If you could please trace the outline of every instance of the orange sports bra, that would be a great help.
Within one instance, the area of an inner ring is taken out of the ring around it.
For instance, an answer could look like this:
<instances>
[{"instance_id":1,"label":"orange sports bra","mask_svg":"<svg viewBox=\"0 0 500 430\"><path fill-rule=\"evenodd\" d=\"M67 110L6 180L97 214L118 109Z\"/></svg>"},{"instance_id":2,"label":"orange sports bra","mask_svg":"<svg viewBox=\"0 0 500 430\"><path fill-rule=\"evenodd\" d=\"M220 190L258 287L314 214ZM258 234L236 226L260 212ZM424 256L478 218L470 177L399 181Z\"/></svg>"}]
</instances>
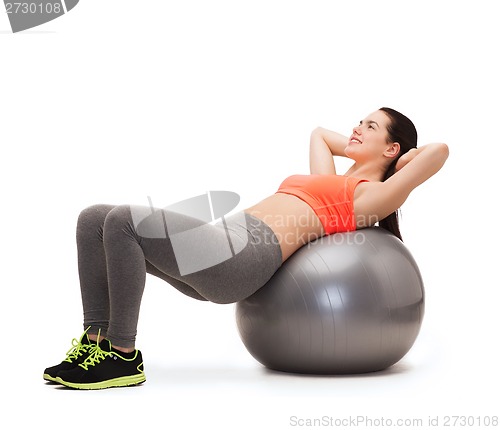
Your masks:
<instances>
[{"instance_id":1,"label":"orange sports bra","mask_svg":"<svg viewBox=\"0 0 500 430\"><path fill-rule=\"evenodd\" d=\"M279 187L277 193L283 193L293 195L299 198L308 204L316 214L320 220L324 228L325 234L330 234L356 230L356 223L353 204L354 200L354 191L357 185L362 182L368 182L367 180L351 177L335 175L294 175L285 179Z\"/></svg>"}]
</instances>

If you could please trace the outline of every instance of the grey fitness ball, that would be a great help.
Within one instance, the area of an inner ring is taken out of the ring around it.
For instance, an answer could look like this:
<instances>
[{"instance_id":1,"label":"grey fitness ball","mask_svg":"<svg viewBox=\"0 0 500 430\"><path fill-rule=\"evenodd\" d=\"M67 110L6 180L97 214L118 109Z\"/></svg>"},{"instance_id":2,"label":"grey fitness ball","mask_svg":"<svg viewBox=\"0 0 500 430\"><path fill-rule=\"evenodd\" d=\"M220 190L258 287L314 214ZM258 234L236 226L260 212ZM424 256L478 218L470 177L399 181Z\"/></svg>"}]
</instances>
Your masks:
<instances>
[{"instance_id":1,"label":"grey fitness ball","mask_svg":"<svg viewBox=\"0 0 500 430\"><path fill-rule=\"evenodd\" d=\"M380 371L396 363L410 350L418 335L424 315L424 288L419 268L407 248L399 239L382 228L373 227L356 231L325 236L302 247L288 259L265 285L253 295L236 304L236 318L239 334L249 353L260 363L270 369L287 372L314 374L353 374Z\"/></svg>"}]
</instances>

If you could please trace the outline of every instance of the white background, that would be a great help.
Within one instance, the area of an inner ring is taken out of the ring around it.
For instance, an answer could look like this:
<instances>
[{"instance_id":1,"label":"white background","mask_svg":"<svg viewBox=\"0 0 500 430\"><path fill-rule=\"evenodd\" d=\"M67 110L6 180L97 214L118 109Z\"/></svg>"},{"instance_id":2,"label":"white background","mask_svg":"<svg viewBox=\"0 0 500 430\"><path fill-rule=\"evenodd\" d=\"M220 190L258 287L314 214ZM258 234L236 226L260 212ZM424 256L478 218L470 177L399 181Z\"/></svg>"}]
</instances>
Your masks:
<instances>
[{"instance_id":1,"label":"white background","mask_svg":"<svg viewBox=\"0 0 500 430\"><path fill-rule=\"evenodd\" d=\"M499 307L497 206L500 109L498 42L500 38L496 1L260 1L174 1L82 0L72 11L57 20L25 32L12 35L6 14L0 14L1 281L1 382L8 399L2 403L3 419L13 418L19 426L49 423L54 428L85 428L88 424L144 425L162 428L293 428L293 418L367 416L373 418L427 418L450 415L482 416L500 414L497 402L488 391L498 392L498 351ZM247 353L236 330L233 305L223 306L193 301L156 279L148 278L139 325L138 347L144 352L147 381L142 387L88 392L63 390L43 384L42 370L62 359L71 339L82 332L74 230L79 210L93 203L148 203L147 196L161 206L211 190L232 190L242 195L240 210L274 192L284 176L308 172L308 143L310 130L319 125L347 134L363 117L382 106L393 107L411 117L419 130L420 144L442 140L450 145L450 158L441 172L415 191L403 207L402 232L406 243L420 265L427 292L426 315L420 336L410 353L388 373L359 377L298 377L267 372Z\"/></svg>"}]
</instances>

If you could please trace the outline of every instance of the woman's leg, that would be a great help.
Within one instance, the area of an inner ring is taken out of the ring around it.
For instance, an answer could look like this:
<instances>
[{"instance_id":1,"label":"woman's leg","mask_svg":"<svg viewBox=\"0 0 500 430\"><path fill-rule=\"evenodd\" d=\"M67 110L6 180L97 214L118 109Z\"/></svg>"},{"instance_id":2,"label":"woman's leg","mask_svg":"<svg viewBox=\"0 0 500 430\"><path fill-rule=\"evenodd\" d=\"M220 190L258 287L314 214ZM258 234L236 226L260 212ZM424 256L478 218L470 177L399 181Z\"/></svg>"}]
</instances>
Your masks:
<instances>
[{"instance_id":1,"label":"woman's leg","mask_svg":"<svg viewBox=\"0 0 500 430\"><path fill-rule=\"evenodd\" d=\"M114 345L124 348L134 348L139 311L148 266L166 275L166 279L171 279L186 289L190 287L197 293L187 294L219 303L231 303L247 297L264 285L281 264L281 250L272 230L257 218L241 213L223 223L212 225L185 215L163 210L152 211L147 207L117 206L107 214L104 225L104 242L109 292L110 314L107 337Z\"/></svg>"},{"instance_id":2,"label":"woman's leg","mask_svg":"<svg viewBox=\"0 0 500 430\"><path fill-rule=\"evenodd\" d=\"M83 309L84 329L90 327L88 334L96 335L100 329L102 336L106 335L109 322L109 301L108 282L105 251L103 244L103 227L106 216L116 206L110 205L94 205L83 210L80 214L78 219L76 237L77 242L78 266Z\"/></svg>"},{"instance_id":3,"label":"woman's leg","mask_svg":"<svg viewBox=\"0 0 500 430\"><path fill-rule=\"evenodd\" d=\"M112 209L105 218L103 232L103 242L106 260L108 292L109 296L109 326L106 337L117 347L129 349L134 348L139 311L145 284L146 276L148 272L168 282L187 295L202 300L206 300L178 278L172 277L171 273L176 273L176 265L175 256L159 209L152 212L151 208L123 205ZM186 228L193 228L204 223L199 220L188 217L182 218L187 224ZM163 263L161 268L155 263L159 260Z\"/></svg>"},{"instance_id":4,"label":"woman's leg","mask_svg":"<svg viewBox=\"0 0 500 430\"><path fill-rule=\"evenodd\" d=\"M84 322L84 330L90 327L87 333L93 337L100 332L104 338L107 333L109 322L109 295L106 256L103 241L103 230L106 217L110 211L117 206L100 204L86 208L79 214L76 237L77 241L78 263ZM151 274L169 283L183 293L198 300L206 300L190 287L184 283L165 274L150 263L146 261L146 271Z\"/></svg>"},{"instance_id":5,"label":"woman's leg","mask_svg":"<svg viewBox=\"0 0 500 430\"><path fill-rule=\"evenodd\" d=\"M73 388L86 389L98 389L139 384L145 381L144 366L141 352L135 349L135 338L140 306L147 270L172 283L181 290L196 298L200 297L219 303L230 303L247 297L264 285L281 264L281 249L272 230L258 218L242 213L214 225L177 213L141 207L98 205L84 210L79 218L77 231L79 268L81 281L85 324L100 328L107 339L94 346L82 337L62 364L45 369L44 378Z\"/></svg>"},{"instance_id":6,"label":"woman's leg","mask_svg":"<svg viewBox=\"0 0 500 430\"><path fill-rule=\"evenodd\" d=\"M146 272L168 283L184 294L192 298L202 301L207 301L207 299L203 297L192 288L185 283L166 274L154 266L148 261L146 261Z\"/></svg>"}]
</instances>

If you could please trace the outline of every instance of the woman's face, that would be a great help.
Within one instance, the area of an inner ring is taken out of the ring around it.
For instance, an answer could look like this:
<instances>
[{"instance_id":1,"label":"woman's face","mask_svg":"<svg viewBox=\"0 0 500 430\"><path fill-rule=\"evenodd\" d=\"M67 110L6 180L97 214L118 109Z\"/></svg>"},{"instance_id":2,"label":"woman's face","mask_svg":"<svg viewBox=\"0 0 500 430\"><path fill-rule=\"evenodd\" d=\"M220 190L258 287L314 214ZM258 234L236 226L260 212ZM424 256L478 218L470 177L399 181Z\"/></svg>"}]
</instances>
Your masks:
<instances>
[{"instance_id":1,"label":"woman's face","mask_svg":"<svg viewBox=\"0 0 500 430\"><path fill-rule=\"evenodd\" d=\"M389 117L382 111L378 110L369 115L359 123L359 125L353 128L353 132L349 140L348 145L345 150L345 155L356 161L366 161L380 157L389 149L390 145L388 142L388 133L387 128L390 122Z\"/></svg>"}]
</instances>

